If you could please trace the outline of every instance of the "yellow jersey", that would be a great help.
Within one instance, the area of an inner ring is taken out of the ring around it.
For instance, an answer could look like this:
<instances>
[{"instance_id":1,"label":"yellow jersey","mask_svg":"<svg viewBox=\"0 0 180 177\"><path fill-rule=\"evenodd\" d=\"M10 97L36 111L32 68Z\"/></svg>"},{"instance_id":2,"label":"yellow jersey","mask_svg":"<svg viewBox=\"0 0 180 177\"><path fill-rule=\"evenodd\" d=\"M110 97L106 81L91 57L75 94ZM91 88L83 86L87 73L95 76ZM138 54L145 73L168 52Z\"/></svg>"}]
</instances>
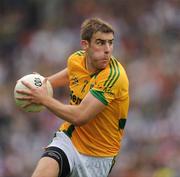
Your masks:
<instances>
[{"instance_id":1,"label":"yellow jersey","mask_svg":"<svg viewBox=\"0 0 180 177\"><path fill-rule=\"evenodd\" d=\"M68 60L68 72L70 83L70 104L74 105L78 105L89 91L90 93L104 104L106 105L105 109L92 119L86 124L81 126L75 126L68 122L64 122L60 127L60 131L64 131L71 139L74 145L80 153L87 155L93 156L108 157L117 155L119 151L126 121L128 112L129 102L129 93L128 89L129 85L128 79L125 71L121 64L112 56L109 65L104 69L96 73L92 74L86 69L85 64L85 51L78 51L71 55Z\"/></svg>"}]
</instances>

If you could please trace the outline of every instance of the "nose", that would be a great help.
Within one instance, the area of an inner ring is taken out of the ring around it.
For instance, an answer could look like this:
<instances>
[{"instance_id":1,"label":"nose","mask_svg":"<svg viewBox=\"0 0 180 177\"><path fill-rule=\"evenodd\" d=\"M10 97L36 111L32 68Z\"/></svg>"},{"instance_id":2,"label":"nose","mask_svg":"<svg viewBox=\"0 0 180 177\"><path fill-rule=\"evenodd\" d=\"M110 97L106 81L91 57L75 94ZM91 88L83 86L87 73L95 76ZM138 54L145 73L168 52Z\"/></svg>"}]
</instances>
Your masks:
<instances>
[{"instance_id":1,"label":"nose","mask_svg":"<svg viewBox=\"0 0 180 177\"><path fill-rule=\"evenodd\" d=\"M106 43L104 47L105 52L107 55L110 51L110 44L108 43Z\"/></svg>"}]
</instances>

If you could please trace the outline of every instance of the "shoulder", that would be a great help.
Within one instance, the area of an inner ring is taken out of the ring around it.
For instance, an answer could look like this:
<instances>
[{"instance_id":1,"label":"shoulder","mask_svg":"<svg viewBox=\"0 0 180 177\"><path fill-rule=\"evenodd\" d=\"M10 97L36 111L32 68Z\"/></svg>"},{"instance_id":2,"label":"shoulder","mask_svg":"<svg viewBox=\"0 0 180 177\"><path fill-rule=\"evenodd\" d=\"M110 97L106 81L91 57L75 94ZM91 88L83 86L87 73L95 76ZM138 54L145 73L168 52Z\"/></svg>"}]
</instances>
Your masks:
<instances>
[{"instance_id":1,"label":"shoulder","mask_svg":"<svg viewBox=\"0 0 180 177\"><path fill-rule=\"evenodd\" d=\"M84 62L85 52L81 50L80 50L78 51L77 51L70 55L68 59L67 64L68 72L69 74L73 72L77 72L76 73L81 71L84 70Z\"/></svg>"},{"instance_id":2,"label":"shoulder","mask_svg":"<svg viewBox=\"0 0 180 177\"><path fill-rule=\"evenodd\" d=\"M96 83L97 83L94 88L94 89L98 90L102 90L104 92L109 93L113 93L117 95L122 95L122 90L126 90L124 91L128 92L129 83L128 78L126 72L124 68L116 58L112 57L108 67L107 67L99 73L98 74L96 78Z\"/></svg>"},{"instance_id":3,"label":"shoulder","mask_svg":"<svg viewBox=\"0 0 180 177\"><path fill-rule=\"evenodd\" d=\"M110 60L110 62L108 66L109 67L107 67L98 74L98 77L101 81L101 79L105 80L105 81L104 85L107 87L111 87L121 80L121 79L125 77L125 78L127 77L126 72L124 68L117 59L113 56L112 56Z\"/></svg>"},{"instance_id":4,"label":"shoulder","mask_svg":"<svg viewBox=\"0 0 180 177\"><path fill-rule=\"evenodd\" d=\"M85 55L85 51L81 50L79 50L75 52L70 55L68 59L68 63L76 63L81 62Z\"/></svg>"},{"instance_id":5,"label":"shoulder","mask_svg":"<svg viewBox=\"0 0 180 177\"><path fill-rule=\"evenodd\" d=\"M113 74L115 78L115 80L118 80L116 81L123 79L128 79L127 76L125 69L121 63L114 57L112 57L110 64L110 71L111 75Z\"/></svg>"}]
</instances>

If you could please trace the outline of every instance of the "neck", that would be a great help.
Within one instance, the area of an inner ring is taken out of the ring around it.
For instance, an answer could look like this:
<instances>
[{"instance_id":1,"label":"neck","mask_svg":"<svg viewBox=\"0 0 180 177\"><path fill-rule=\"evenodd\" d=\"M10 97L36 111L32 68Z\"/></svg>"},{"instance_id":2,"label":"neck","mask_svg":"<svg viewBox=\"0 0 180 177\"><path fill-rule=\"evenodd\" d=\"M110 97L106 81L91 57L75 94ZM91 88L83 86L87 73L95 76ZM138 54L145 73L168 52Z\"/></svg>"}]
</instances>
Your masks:
<instances>
[{"instance_id":1,"label":"neck","mask_svg":"<svg viewBox=\"0 0 180 177\"><path fill-rule=\"evenodd\" d=\"M90 59L87 54L85 57L85 68L91 73L96 73L98 70L93 67Z\"/></svg>"}]
</instances>

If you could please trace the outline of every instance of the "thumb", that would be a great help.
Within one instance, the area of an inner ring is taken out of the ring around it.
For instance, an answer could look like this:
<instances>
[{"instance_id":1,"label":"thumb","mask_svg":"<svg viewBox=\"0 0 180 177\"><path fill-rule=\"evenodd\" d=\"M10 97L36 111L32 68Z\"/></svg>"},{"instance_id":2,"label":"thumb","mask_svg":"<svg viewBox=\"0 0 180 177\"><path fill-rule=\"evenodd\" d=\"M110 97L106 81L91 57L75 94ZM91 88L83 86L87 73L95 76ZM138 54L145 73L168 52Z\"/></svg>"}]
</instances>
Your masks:
<instances>
[{"instance_id":1,"label":"thumb","mask_svg":"<svg viewBox=\"0 0 180 177\"><path fill-rule=\"evenodd\" d=\"M43 84L46 84L48 80L46 77L43 81Z\"/></svg>"}]
</instances>

